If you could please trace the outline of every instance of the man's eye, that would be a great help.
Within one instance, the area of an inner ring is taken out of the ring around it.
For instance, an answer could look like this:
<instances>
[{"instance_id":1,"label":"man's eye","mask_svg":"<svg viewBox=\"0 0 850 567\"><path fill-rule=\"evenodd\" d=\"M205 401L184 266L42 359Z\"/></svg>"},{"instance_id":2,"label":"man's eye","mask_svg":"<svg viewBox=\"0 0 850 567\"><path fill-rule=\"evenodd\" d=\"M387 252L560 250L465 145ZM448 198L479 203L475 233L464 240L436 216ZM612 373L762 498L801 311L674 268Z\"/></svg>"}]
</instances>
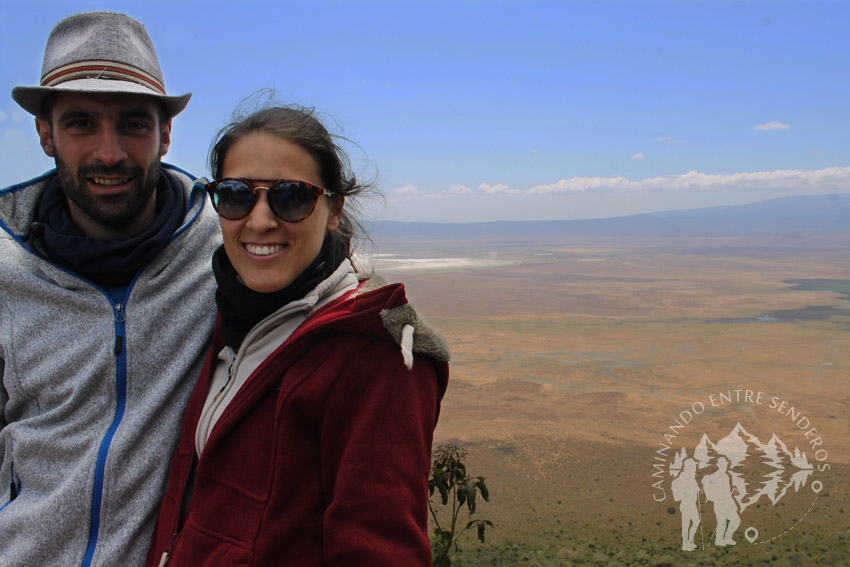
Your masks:
<instances>
[{"instance_id":1,"label":"man's eye","mask_svg":"<svg viewBox=\"0 0 850 567\"><path fill-rule=\"evenodd\" d=\"M74 119L65 123L66 128L82 129L89 128L93 126L92 121L85 119Z\"/></svg>"},{"instance_id":2,"label":"man's eye","mask_svg":"<svg viewBox=\"0 0 850 567\"><path fill-rule=\"evenodd\" d=\"M148 123L143 121L132 121L125 123L124 127L128 130L133 131L139 131L146 130L150 127Z\"/></svg>"}]
</instances>

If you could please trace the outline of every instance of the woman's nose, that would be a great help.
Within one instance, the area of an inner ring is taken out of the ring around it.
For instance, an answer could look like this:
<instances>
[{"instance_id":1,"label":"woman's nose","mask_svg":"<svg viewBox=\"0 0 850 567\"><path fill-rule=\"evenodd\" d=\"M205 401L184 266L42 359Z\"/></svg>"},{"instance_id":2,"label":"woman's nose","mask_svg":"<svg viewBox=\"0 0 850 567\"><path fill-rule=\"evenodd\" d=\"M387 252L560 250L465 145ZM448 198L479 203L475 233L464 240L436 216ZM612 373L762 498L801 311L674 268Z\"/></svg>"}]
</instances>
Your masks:
<instances>
[{"instance_id":1,"label":"woman's nose","mask_svg":"<svg viewBox=\"0 0 850 567\"><path fill-rule=\"evenodd\" d=\"M269 206L267 196L267 191L260 189L255 192L257 202L249 214L246 225L252 230L260 233L275 229L279 226L280 220L272 211Z\"/></svg>"}]
</instances>

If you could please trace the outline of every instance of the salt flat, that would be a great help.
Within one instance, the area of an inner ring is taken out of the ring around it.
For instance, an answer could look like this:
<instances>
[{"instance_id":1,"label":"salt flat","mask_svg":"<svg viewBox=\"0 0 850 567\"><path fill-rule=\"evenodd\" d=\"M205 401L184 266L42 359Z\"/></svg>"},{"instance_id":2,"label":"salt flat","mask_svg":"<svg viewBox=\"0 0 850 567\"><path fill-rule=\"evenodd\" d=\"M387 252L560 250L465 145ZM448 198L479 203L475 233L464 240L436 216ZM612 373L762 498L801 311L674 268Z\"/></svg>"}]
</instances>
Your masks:
<instances>
[{"instance_id":1,"label":"salt flat","mask_svg":"<svg viewBox=\"0 0 850 567\"><path fill-rule=\"evenodd\" d=\"M386 272L412 271L417 272L439 270L461 270L513 265L520 263L519 259L510 260L486 257L446 257L426 258L412 257L394 253L380 253L382 254L360 255L356 256L356 260L363 266L369 266L372 271L380 274Z\"/></svg>"}]
</instances>

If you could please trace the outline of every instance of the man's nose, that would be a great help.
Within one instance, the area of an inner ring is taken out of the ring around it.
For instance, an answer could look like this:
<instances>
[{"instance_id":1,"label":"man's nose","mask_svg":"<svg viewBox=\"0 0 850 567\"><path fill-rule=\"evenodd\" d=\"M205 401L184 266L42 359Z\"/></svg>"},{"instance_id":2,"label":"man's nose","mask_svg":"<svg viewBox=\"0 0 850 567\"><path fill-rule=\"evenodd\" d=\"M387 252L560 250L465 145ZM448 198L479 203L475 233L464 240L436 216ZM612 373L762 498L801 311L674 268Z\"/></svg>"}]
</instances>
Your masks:
<instances>
[{"instance_id":1,"label":"man's nose","mask_svg":"<svg viewBox=\"0 0 850 567\"><path fill-rule=\"evenodd\" d=\"M122 145L120 136L118 132L111 128L103 128L99 133L97 145L93 154L93 158L107 166L112 166L121 162L127 158L127 154Z\"/></svg>"}]
</instances>

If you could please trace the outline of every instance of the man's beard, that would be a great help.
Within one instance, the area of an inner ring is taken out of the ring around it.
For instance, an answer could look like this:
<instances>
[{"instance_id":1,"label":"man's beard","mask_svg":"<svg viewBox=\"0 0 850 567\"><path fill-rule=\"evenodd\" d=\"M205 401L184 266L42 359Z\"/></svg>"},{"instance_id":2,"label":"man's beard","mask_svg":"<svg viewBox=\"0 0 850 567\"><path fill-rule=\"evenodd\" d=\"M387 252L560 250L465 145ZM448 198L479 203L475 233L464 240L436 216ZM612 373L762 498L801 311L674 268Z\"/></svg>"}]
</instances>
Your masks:
<instances>
[{"instance_id":1,"label":"man's beard","mask_svg":"<svg viewBox=\"0 0 850 567\"><path fill-rule=\"evenodd\" d=\"M130 167L119 164L115 166L92 165L82 166L74 173L57 153L55 159L57 174L63 191L68 199L74 203L85 215L105 228L114 229L126 228L146 207L159 182L161 167L159 160L154 160L145 172L140 166ZM99 174L133 178L131 188L126 193L114 195L95 195L88 191L88 178Z\"/></svg>"}]
</instances>

